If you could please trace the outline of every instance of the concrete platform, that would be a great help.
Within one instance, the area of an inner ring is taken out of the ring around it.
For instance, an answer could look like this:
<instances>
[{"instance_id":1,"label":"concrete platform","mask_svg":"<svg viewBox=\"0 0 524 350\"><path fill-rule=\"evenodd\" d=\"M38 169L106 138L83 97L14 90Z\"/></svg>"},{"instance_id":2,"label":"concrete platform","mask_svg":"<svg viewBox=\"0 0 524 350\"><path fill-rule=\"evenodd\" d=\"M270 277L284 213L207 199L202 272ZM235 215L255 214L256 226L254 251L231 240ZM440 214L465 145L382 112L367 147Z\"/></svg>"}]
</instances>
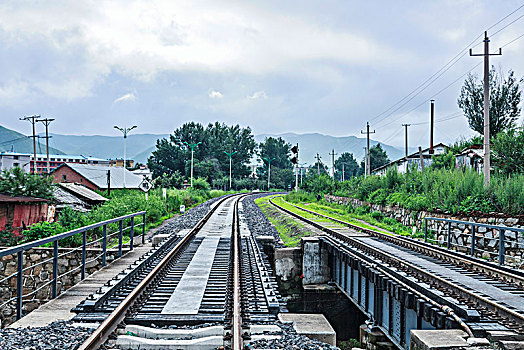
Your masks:
<instances>
[{"instance_id":1,"label":"concrete platform","mask_svg":"<svg viewBox=\"0 0 524 350\"><path fill-rule=\"evenodd\" d=\"M293 323L293 326L297 333L305 336L311 339L315 339L331 345L336 346L336 333L324 315L320 314L307 314L285 313L280 313L278 317L280 321L285 323L289 322Z\"/></svg>"},{"instance_id":2,"label":"concrete platform","mask_svg":"<svg viewBox=\"0 0 524 350\"><path fill-rule=\"evenodd\" d=\"M449 350L466 348L470 346L465 338L468 336L466 332L459 330L451 329L453 330L411 330L411 340L410 349L415 350Z\"/></svg>"},{"instance_id":3,"label":"concrete platform","mask_svg":"<svg viewBox=\"0 0 524 350\"><path fill-rule=\"evenodd\" d=\"M76 306L99 288L105 283L127 267L141 256L148 252L152 247L151 243L146 243L145 245L133 248L135 249L128 252L120 258L115 260L110 264L89 276L85 279L61 294L56 298L43 305L9 326L10 328L33 327L40 327L45 326L54 321L67 320L77 315L71 312L71 309Z\"/></svg>"}]
</instances>

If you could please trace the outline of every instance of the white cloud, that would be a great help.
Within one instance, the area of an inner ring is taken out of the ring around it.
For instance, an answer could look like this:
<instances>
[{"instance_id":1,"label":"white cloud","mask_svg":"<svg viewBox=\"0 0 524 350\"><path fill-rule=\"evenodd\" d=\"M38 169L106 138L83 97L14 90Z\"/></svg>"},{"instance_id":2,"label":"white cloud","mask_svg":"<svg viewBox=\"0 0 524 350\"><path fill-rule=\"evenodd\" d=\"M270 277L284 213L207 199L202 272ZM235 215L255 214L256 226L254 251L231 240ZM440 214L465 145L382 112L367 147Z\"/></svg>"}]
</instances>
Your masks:
<instances>
[{"instance_id":1,"label":"white cloud","mask_svg":"<svg viewBox=\"0 0 524 350\"><path fill-rule=\"evenodd\" d=\"M267 93L266 95L265 91L261 90L261 91L254 92L251 96L248 96L249 99L267 99Z\"/></svg>"},{"instance_id":2,"label":"white cloud","mask_svg":"<svg viewBox=\"0 0 524 350\"><path fill-rule=\"evenodd\" d=\"M223 98L223 94L220 92L213 89L211 89L208 94L209 97L213 99L219 99Z\"/></svg>"},{"instance_id":3,"label":"white cloud","mask_svg":"<svg viewBox=\"0 0 524 350\"><path fill-rule=\"evenodd\" d=\"M113 101L114 104L122 102L131 101L135 101L137 97L136 96L134 92L130 93L128 93L118 98Z\"/></svg>"}]
</instances>

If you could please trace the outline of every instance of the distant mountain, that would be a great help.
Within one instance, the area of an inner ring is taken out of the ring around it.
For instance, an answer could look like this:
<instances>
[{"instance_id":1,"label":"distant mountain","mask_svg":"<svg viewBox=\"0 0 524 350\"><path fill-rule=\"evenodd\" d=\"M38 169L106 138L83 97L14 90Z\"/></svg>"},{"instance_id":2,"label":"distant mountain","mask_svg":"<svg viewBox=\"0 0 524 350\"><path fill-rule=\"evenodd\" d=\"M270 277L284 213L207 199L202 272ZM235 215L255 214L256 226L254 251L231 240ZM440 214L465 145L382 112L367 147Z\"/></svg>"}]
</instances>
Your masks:
<instances>
[{"instance_id":1,"label":"distant mountain","mask_svg":"<svg viewBox=\"0 0 524 350\"><path fill-rule=\"evenodd\" d=\"M331 165L331 156L328 156L334 148L336 154L335 159L341 154L345 152L351 152L360 164L364 156L364 149L366 146L366 138L361 138L354 136L337 137L316 133L303 134L287 133L282 134L263 134L254 136L257 142L262 142L268 137L280 137L293 145L299 144L299 158L300 163L306 162L313 165L316 162L315 157L317 153L321 156L322 161L329 166ZM381 143L382 148L385 150L390 160L398 159L404 155L404 151L395 147ZM370 140L370 145L373 146L380 142L374 140Z\"/></svg>"},{"instance_id":2,"label":"distant mountain","mask_svg":"<svg viewBox=\"0 0 524 350\"><path fill-rule=\"evenodd\" d=\"M52 134L53 138L53 144L68 154L91 156L102 158L123 158L123 153L124 141L122 136L84 135L86 136ZM157 139L166 137L170 135L152 134L130 134L127 138L127 158L144 164L154 148Z\"/></svg>"},{"instance_id":3,"label":"distant mountain","mask_svg":"<svg viewBox=\"0 0 524 350\"><path fill-rule=\"evenodd\" d=\"M10 129L0 126L0 152L8 151L12 150L19 153L26 153L33 154L33 143L32 138ZM36 147L37 153L46 153L45 139L42 143L37 140ZM63 152L50 146L49 150L51 154L63 154Z\"/></svg>"}]
</instances>

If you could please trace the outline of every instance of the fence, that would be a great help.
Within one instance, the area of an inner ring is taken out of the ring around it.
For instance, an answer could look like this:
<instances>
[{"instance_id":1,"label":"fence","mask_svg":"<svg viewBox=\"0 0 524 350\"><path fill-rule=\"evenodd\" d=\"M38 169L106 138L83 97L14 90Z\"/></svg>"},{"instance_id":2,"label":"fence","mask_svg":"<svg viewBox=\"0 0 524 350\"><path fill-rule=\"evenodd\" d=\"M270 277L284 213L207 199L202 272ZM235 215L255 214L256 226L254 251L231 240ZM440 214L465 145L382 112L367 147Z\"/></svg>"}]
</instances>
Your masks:
<instances>
[{"instance_id":1,"label":"fence","mask_svg":"<svg viewBox=\"0 0 524 350\"><path fill-rule=\"evenodd\" d=\"M142 228L142 244L145 240L145 232L146 212L142 211L93 224L80 228L42 239L8 248L0 251L0 259L3 260L10 255L16 254L16 272L12 273L0 280L0 286L7 284L14 287L16 284L16 295L3 302L0 306L0 310L16 300L16 321L22 317L22 306L23 300L33 296L42 289L50 285L51 287L51 299L56 298L58 294L58 281L62 278L80 269L80 281L86 278L86 265L96 261L101 258L101 265L105 266L109 242L111 242L113 237L118 238L118 243L114 246L118 248L117 258L122 257L123 237L125 232L129 231L129 250L133 250L134 240L135 228ZM24 272L31 271L38 267L41 269L52 261L52 279L23 295L23 284ZM24 253L30 249L41 247L52 243L53 253L51 257L35 264L24 267ZM77 253L81 254L81 263L76 267L59 275L59 259L71 254ZM82 245L60 254L58 250L60 240L76 235L82 233ZM87 260L87 246L99 245L102 251L101 253ZM102 228L102 236L98 238L94 235L94 240L87 242L88 238L88 231ZM118 224L118 229L112 233L108 233L108 226L116 227ZM135 218L141 216L143 222L135 225ZM16 277L16 283L10 283L8 282ZM130 225L123 227L127 219Z\"/></svg>"},{"instance_id":2,"label":"fence","mask_svg":"<svg viewBox=\"0 0 524 350\"><path fill-rule=\"evenodd\" d=\"M426 242L439 243L444 243L438 239L438 234L444 234L446 249L457 248L466 248L471 256L476 256L478 252L487 252L489 255L494 249L498 254L498 264L503 266L506 260L507 253L510 249L514 252L521 253L524 246L524 240L522 236L524 233L524 228L502 226L441 218L427 217L424 220L424 236ZM430 237L429 233L433 231L427 221L443 222L442 228L437 226L437 240ZM459 236L466 236L466 240L462 241L466 244L460 244L458 237L452 233L452 225L458 226ZM515 255L513 258L522 262L522 258ZM514 233L508 240L507 231ZM483 232L479 232L481 227Z\"/></svg>"}]
</instances>

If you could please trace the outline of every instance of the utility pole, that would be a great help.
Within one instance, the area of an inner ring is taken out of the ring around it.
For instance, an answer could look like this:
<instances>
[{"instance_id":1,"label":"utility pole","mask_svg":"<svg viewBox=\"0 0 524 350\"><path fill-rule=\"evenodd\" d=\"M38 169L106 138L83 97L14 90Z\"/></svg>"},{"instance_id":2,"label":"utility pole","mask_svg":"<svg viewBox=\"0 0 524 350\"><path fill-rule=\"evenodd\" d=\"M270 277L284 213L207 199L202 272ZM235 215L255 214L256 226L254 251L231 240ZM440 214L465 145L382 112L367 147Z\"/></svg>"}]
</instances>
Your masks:
<instances>
[{"instance_id":1,"label":"utility pole","mask_svg":"<svg viewBox=\"0 0 524 350\"><path fill-rule=\"evenodd\" d=\"M429 154L432 155L434 154L434 148L433 150L434 144L434 100L430 100L430 145Z\"/></svg>"},{"instance_id":2,"label":"utility pole","mask_svg":"<svg viewBox=\"0 0 524 350\"><path fill-rule=\"evenodd\" d=\"M229 166L230 174L229 178L230 190L231 192L232 186L232 155L233 155L238 152L237 151L231 152L233 153L229 153L225 151L224 152L225 154L229 156Z\"/></svg>"},{"instance_id":3,"label":"utility pole","mask_svg":"<svg viewBox=\"0 0 524 350\"><path fill-rule=\"evenodd\" d=\"M55 119L54 119L45 118L36 120L37 122L41 122L45 125L46 131L46 136L44 137L46 140L46 146L47 164L47 174L51 173L50 172L50 167L49 148L49 139L50 137L48 131L48 127L51 122L55 120Z\"/></svg>"},{"instance_id":4,"label":"utility pole","mask_svg":"<svg viewBox=\"0 0 524 350\"><path fill-rule=\"evenodd\" d=\"M320 160L321 158L317 152L316 158L317 160L317 175L320 176L320 172L319 168L320 164Z\"/></svg>"},{"instance_id":5,"label":"utility pole","mask_svg":"<svg viewBox=\"0 0 524 350\"><path fill-rule=\"evenodd\" d=\"M114 126L114 128L119 130L123 133L124 141L124 161L123 165L124 169L123 174L123 186L125 189L126 185L125 179L126 171L126 144L127 134L138 126L135 125L129 128L121 128L117 126Z\"/></svg>"},{"instance_id":6,"label":"utility pole","mask_svg":"<svg viewBox=\"0 0 524 350\"><path fill-rule=\"evenodd\" d=\"M334 150L335 149L332 149L332 153L328 154L331 156L332 156L332 177L334 180L335 176L335 158L334 158L336 154Z\"/></svg>"},{"instance_id":7,"label":"utility pole","mask_svg":"<svg viewBox=\"0 0 524 350\"><path fill-rule=\"evenodd\" d=\"M271 161L275 160L277 158L262 158L268 162L268 192L270 188L270 182L271 166Z\"/></svg>"},{"instance_id":8,"label":"utility pole","mask_svg":"<svg viewBox=\"0 0 524 350\"><path fill-rule=\"evenodd\" d=\"M189 143L184 141L184 142L191 150L191 163L190 178L190 182L191 188L193 185L193 170L194 152L194 148L203 142L193 143Z\"/></svg>"},{"instance_id":9,"label":"utility pole","mask_svg":"<svg viewBox=\"0 0 524 350\"><path fill-rule=\"evenodd\" d=\"M36 138L35 123L37 118L40 118L40 115L34 115L30 116L26 116L22 118L19 118L19 120L27 120L31 122L32 124L32 128L33 148L33 157L34 155L33 162L33 174L37 173L37 167L36 146Z\"/></svg>"},{"instance_id":10,"label":"utility pole","mask_svg":"<svg viewBox=\"0 0 524 350\"><path fill-rule=\"evenodd\" d=\"M423 172L424 168L424 160L421 146L418 147L419 151L419 156L421 165L421 169Z\"/></svg>"},{"instance_id":11,"label":"utility pole","mask_svg":"<svg viewBox=\"0 0 524 350\"><path fill-rule=\"evenodd\" d=\"M107 193L109 197L111 189L111 185L110 178L111 180L110 174L110 170L107 170Z\"/></svg>"},{"instance_id":12,"label":"utility pole","mask_svg":"<svg viewBox=\"0 0 524 350\"><path fill-rule=\"evenodd\" d=\"M410 124L403 124L401 125L405 127L405 157L407 163L408 155L408 126L412 125Z\"/></svg>"},{"instance_id":13,"label":"utility pole","mask_svg":"<svg viewBox=\"0 0 524 350\"><path fill-rule=\"evenodd\" d=\"M494 55L502 55L502 50L500 47L498 53L494 54L489 54L489 43L490 41L487 34L487 31L485 31L484 47L484 54L473 54L470 48L470 56L484 56L484 162L483 166L484 178L484 186L487 187L490 182L490 120L489 109L490 105L489 92L489 56Z\"/></svg>"},{"instance_id":14,"label":"utility pole","mask_svg":"<svg viewBox=\"0 0 524 350\"><path fill-rule=\"evenodd\" d=\"M366 132L362 131L361 130L361 134L367 134L367 140L366 163L366 172L365 176L369 176L370 174L370 139L369 135L372 134L373 134L377 131L373 130L374 131L370 132L369 122L367 122Z\"/></svg>"},{"instance_id":15,"label":"utility pole","mask_svg":"<svg viewBox=\"0 0 524 350\"><path fill-rule=\"evenodd\" d=\"M298 172L299 160L299 156L298 152L299 152L298 142L295 147L294 145L291 149L292 153L297 155L291 159L291 161L295 166L295 192L298 192Z\"/></svg>"}]
</instances>

